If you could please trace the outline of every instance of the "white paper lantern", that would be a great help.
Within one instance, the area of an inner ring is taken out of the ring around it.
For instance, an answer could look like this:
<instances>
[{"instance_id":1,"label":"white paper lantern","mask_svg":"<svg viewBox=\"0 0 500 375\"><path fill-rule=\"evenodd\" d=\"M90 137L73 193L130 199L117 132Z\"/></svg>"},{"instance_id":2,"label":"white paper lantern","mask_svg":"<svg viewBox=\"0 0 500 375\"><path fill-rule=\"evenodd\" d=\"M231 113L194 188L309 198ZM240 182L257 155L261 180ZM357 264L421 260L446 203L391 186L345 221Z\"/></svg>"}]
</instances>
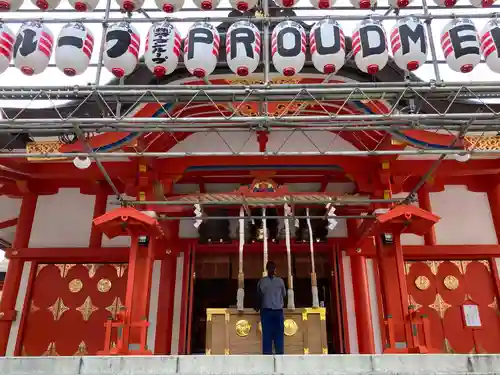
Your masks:
<instances>
[{"instance_id":1,"label":"white paper lantern","mask_svg":"<svg viewBox=\"0 0 500 375\"><path fill-rule=\"evenodd\" d=\"M350 0L350 2L355 8L362 9L368 9L373 8L377 6L377 0Z\"/></svg>"},{"instance_id":2,"label":"white paper lantern","mask_svg":"<svg viewBox=\"0 0 500 375\"><path fill-rule=\"evenodd\" d=\"M119 22L111 25L106 32L105 39L105 47L103 57L103 65L112 73L117 77L121 77L126 76L132 73L136 67L138 62L140 47L140 38L138 33L134 27L128 22Z\"/></svg>"},{"instance_id":3,"label":"white paper lantern","mask_svg":"<svg viewBox=\"0 0 500 375\"><path fill-rule=\"evenodd\" d=\"M355 29L352 38L352 49L356 65L363 72L371 74L375 74L384 68L388 61L388 53L387 42L384 28L380 22L371 19L367 19L358 24Z\"/></svg>"},{"instance_id":4,"label":"white paper lantern","mask_svg":"<svg viewBox=\"0 0 500 375\"><path fill-rule=\"evenodd\" d=\"M23 24L17 33L14 48L14 62L16 67L21 70L24 74L29 76L41 73L47 68L52 54L54 40L52 33L49 28L39 21L30 21Z\"/></svg>"},{"instance_id":5,"label":"white paper lantern","mask_svg":"<svg viewBox=\"0 0 500 375\"><path fill-rule=\"evenodd\" d=\"M472 6L480 8L488 8L492 6L495 2L495 0L469 0Z\"/></svg>"},{"instance_id":6,"label":"white paper lantern","mask_svg":"<svg viewBox=\"0 0 500 375\"><path fill-rule=\"evenodd\" d=\"M346 51L345 50L345 40L344 33L339 24L334 20L330 18L326 18L317 22L310 30L309 41L311 57L314 67L322 73L330 74L338 72L341 69L345 62Z\"/></svg>"},{"instance_id":7,"label":"white paper lantern","mask_svg":"<svg viewBox=\"0 0 500 375\"><path fill-rule=\"evenodd\" d=\"M486 64L489 68L491 70L496 73L500 73L500 51L499 53L500 45L500 20L495 18L489 21L481 32L480 36L481 48L481 52L485 59Z\"/></svg>"},{"instance_id":8,"label":"white paper lantern","mask_svg":"<svg viewBox=\"0 0 500 375\"><path fill-rule=\"evenodd\" d=\"M413 71L417 69L425 63L427 56L427 48L425 31L424 26L417 18L410 16L399 20L397 22L392 29L390 35L391 43L391 47L395 62L398 67L404 70Z\"/></svg>"},{"instance_id":9,"label":"white paper lantern","mask_svg":"<svg viewBox=\"0 0 500 375\"><path fill-rule=\"evenodd\" d=\"M128 12L132 12L142 8L143 4L144 4L144 0L116 0L117 4L121 7L119 8L122 9Z\"/></svg>"},{"instance_id":10,"label":"white paper lantern","mask_svg":"<svg viewBox=\"0 0 500 375\"><path fill-rule=\"evenodd\" d=\"M393 7L394 8L404 8L411 4L413 0L388 0L389 6Z\"/></svg>"},{"instance_id":11,"label":"white paper lantern","mask_svg":"<svg viewBox=\"0 0 500 375\"><path fill-rule=\"evenodd\" d=\"M456 72L469 73L480 61L480 46L479 37L474 23L468 19L455 19L446 24L441 33L441 45L447 63L450 68Z\"/></svg>"},{"instance_id":12,"label":"white paper lantern","mask_svg":"<svg viewBox=\"0 0 500 375\"><path fill-rule=\"evenodd\" d=\"M31 0L34 5L39 9L43 11L52 10L56 8L60 4L61 0Z\"/></svg>"},{"instance_id":13,"label":"white paper lantern","mask_svg":"<svg viewBox=\"0 0 500 375\"><path fill-rule=\"evenodd\" d=\"M0 3L0 12L4 12L11 11L11 12L19 10L22 5L24 1L25 0L1 0Z\"/></svg>"},{"instance_id":14,"label":"white paper lantern","mask_svg":"<svg viewBox=\"0 0 500 375\"><path fill-rule=\"evenodd\" d=\"M275 0L276 5L277 5L282 8L290 8L294 6L298 3L299 0Z\"/></svg>"},{"instance_id":15,"label":"white paper lantern","mask_svg":"<svg viewBox=\"0 0 500 375\"><path fill-rule=\"evenodd\" d=\"M441 7L451 8L452 7L456 4L457 0L434 0L435 4Z\"/></svg>"},{"instance_id":16,"label":"white paper lantern","mask_svg":"<svg viewBox=\"0 0 500 375\"><path fill-rule=\"evenodd\" d=\"M14 33L4 24L0 22L0 74L6 71L11 61L13 56L14 44L16 39Z\"/></svg>"},{"instance_id":17,"label":"white paper lantern","mask_svg":"<svg viewBox=\"0 0 500 375\"><path fill-rule=\"evenodd\" d=\"M147 36L144 57L145 63L149 70L155 74L159 78L163 76L174 72L178 65L181 49L182 40L178 31L174 25L165 21L152 24Z\"/></svg>"},{"instance_id":18,"label":"white paper lantern","mask_svg":"<svg viewBox=\"0 0 500 375\"><path fill-rule=\"evenodd\" d=\"M272 56L272 61L274 66L277 71L285 76L291 76L300 73L304 65L306 57L306 52L307 38L305 30L301 25L294 21L283 21L276 26L272 33L272 40L271 44Z\"/></svg>"},{"instance_id":19,"label":"white paper lantern","mask_svg":"<svg viewBox=\"0 0 500 375\"><path fill-rule=\"evenodd\" d=\"M258 3L258 0L230 0L230 4L232 8L239 10L241 12L245 12L249 10L254 8Z\"/></svg>"},{"instance_id":20,"label":"white paper lantern","mask_svg":"<svg viewBox=\"0 0 500 375\"><path fill-rule=\"evenodd\" d=\"M94 40L93 35L89 29L81 22L73 22L68 24L67 24L62 28L57 40L55 52L55 59L56 65L65 75L70 76L80 75L85 72L88 67L93 52Z\"/></svg>"},{"instance_id":21,"label":"white paper lantern","mask_svg":"<svg viewBox=\"0 0 500 375\"><path fill-rule=\"evenodd\" d=\"M205 77L209 75L215 70L219 54L220 37L218 32L214 26L206 22L197 22L189 29L188 34L185 40L184 49L184 60L185 66L189 73L199 78Z\"/></svg>"},{"instance_id":22,"label":"white paper lantern","mask_svg":"<svg viewBox=\"0 0 500 375\"><path fill-rule=\"evenodd\" d=\"M309 0L311 4L314 8L321 9L328 9L333 7L336 2L336 0Z\"/></svg>"},{"instance_id":23,"label":"white paper lantern","mask_svg":"<svg viewBox=\"0 0 500 375\"><path fill-rule=\"evenodd\" d=\"M219 5L220 1L221 0L193 0L194 3L197 8L204 10L212 10L216 8Z\"/></svg>"},{"instance_id":24,"label":"white paper lantern","mask_svg":"<svg viewBox=\"0 0 500 375\"><path fill-rule=\"evenodd\" d=\"M259 29L255 25L248 21L239 21L230 26L226 34L226 58L229 68L235 73L240 76L246 76L254 72L257 68L260 60L261 38Z\"/></svg>"},{"instance_id":25,"label":"white paper lantern","mask_svg":"<svg viewBox=\"0 0 500 375\"><path fill-rule=\"evenodd\" d=\"M172 13L181 10L184 5L185 0L155 0L156 6L160 9L167 13Z\"/></svg>"},{"instance_id":26,"label":"white paper lantern","mask_svg":"<svg viewBox=\"0 0 500 375\"><path fill-rule=\"evenodd\" d=\"M69 3L76 11L81 12L92 12L97 6L99 2L99 0L69 0Z\"/></svg>"}]
</instances>

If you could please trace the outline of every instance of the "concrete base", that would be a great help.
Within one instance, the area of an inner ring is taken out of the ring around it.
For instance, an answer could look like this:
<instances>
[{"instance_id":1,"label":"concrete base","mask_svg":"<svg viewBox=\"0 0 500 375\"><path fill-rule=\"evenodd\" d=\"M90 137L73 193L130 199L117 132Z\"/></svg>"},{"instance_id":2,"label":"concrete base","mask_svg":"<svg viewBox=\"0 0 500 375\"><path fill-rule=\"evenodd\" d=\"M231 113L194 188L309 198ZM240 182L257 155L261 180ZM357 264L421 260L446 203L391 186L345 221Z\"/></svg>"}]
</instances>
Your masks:
<instances>
[{"instance_id":1,"label":"concrete base","mask_svg":"<svg viewBox=\"0 0 500 375\"><path fill-rule=\"evenodd\" d=\"M500 374L500 355L353 355L263 356L187 356L115 357L14 357L0 358L0 375L312 375L397 374L442 375L469 374L473 375Z\"/></svg>"}]
</instances>

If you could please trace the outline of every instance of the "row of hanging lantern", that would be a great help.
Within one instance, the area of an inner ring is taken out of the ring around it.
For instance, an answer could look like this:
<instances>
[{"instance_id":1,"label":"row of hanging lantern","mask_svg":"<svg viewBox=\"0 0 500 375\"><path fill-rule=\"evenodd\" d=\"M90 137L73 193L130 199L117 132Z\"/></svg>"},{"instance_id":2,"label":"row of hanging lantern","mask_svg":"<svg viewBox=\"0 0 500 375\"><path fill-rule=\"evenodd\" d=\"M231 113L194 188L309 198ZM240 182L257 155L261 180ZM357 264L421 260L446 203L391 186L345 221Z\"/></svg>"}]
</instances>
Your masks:
<instances>
[{"instance_id":1,"label":"row of hanging lantern","mask_svg":"<svg viewBox=\"0 0 500 375\"><path fill-rule=\"evenodd\" d=\"M178 11L184 6L185 0L155 0L156 5L159 9L169 13ZM99 0L68 0L71 6L77 11L81 12L92 11L97 7ZM142 8L145 0L116 0L121 9L130 12L138 10ZM230 4L233 8L243 12L253 8L258 4L258 0L230 0ZM43 11L51 10L57 8L60 4L62 0L30 0L34 5ZM24 0L0 0L0 11L17 11L23 4ZM203 10L213 10L219 6L221 0L193 0L196 7ZM350 0L350 2L355 8L362 9L367 9L374 8L378 6L377 0ZM324 9L333 8L337 0L310 0L311 5L318 9ZM388 5L397 8L404 8L411 4L413 0L388 0ZM469 0L474 7L488 7L492 6L495 0ZM283 8L290 8L296 6L299 0L276 0L276 4ZM452 7L457 4L457 0L433 0L440 7Z\"/></svg>"},{"instance_id":2,"label":"row of hanging lantern","mask_svg":"<svg viewBox=\"0 0 500 375\"><path fill-rule=\"evenodd\" d=\"M308 37L304 28L295 21L283 21L273 29L271 39L271 60L276 70L285 76L293 76L301 71L305 63L308 43L312 62L315 68L322 73L329 74L335 73L345 64L346 52L344 32L337 22L330 18L326 18L313 25ZM185 66L189 73L200 78L208 76L215 70L219 57L220 35L216 28L207 22L199 22L192 25L182 47L182 38L174 25L166 21L153 24L148 32L144 57L146 66L158 77L173 73L178 66L182 53ZM454 19L445 26L441 33L441 44L446 62L453 71L468 73L480 62L482 53L488 66L492 71L500 73L500 20L491 19L479 36L471 19ZM41 21L31 21L23 24L16 35L4 24L0 24L0 73L6 71L13 57L15 66L27 75L39 74L47 68L53 51L54 39L50 29ZM90 30L82 22L72 22L63 27L56 41L55 56L56 66L68 76L81 75L88 68L94 47L94 39ZM131 23L123 21L109 26L106 32L103 65L117 77L127 76L133 72L139 62L140 36ZM226 34L226 61L231 71L240 76L246 76L254 72L259 65L261 52L261 32L251 21L239 21L230 26ZM409 16L398 20L390 34L390 43L395 62L402 70L415 71L427 61L427 45L424 25L417 18ZM365 73L374 74L384 68L389 58L386 32L380 22L368 19L358 24L352 36L352 55L358 68Z\"/></svg>"}]
</instances>

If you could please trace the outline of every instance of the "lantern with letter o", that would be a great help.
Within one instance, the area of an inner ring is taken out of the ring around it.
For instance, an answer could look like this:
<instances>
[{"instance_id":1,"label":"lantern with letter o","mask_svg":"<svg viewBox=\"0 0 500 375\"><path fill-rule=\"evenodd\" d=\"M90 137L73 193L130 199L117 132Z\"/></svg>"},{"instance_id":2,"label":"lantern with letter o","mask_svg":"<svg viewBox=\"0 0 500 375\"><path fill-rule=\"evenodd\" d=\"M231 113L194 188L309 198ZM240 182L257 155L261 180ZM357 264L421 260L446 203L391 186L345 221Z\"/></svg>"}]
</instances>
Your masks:
<instances>
[{"instance_id":1,"label":"lantern with letter o","mask_svg":"<svg viewBox=\"0 0 500 375\"><path fill-rule=\"evenodd\" d=\"M404 70L412 71L417 69L425 63L427 56L427 48L425 30L423 24L415 17L410 16L399 20L397 22L392 29L390 34L391 46L395 62L398 67Z\"/></svg>"},{"instance_id":2,"label":"lantern with letter o","mask_svg":"<svg viewBox=\"0 0 500 375\"><path fill-rule=\"evenodd\" d=\"M232 71L240 76L246 76L254 72L257 68L260 60L261 38L259 29L255 25L248 21L240 21L231 25L228 30L226 36L226 58L228 66Z\"/></svg>"},{"instance_id":3,"label":"lantern with letter o","mask_svg":"<svg viewBox=\"0 0 500 375\"><path fill-rule=\"evenodd\" d=\"M80 75L85 72L88 67L93 51L94 39L90 30L81 22L71 22L62 28L57 40L55 54L55 59L56 65L65 75L70 76Z\"/></svg>"},{"instance_id":4,"label":"lantern with letter o","mask_svg":"<svg viewBox=\"0 0 500 375\"><path fill-rule=\"evenodd\" d=\"M500 73L500 20L495 18L489 21L481 32L480 37L481 47L481 51L485 59L486 64L492 71L496 73Z\"/></svg>"},{"instance_id":5,"label":"lantern with letter o","mask_svg":"<svg viewBox=\"0 0 500 375\"><path fill-rule=\"evenodd\" d=\"M14 44L16 38L14 33L4 24L0 22L0 74L6 71L11 61L13 56Z\"/></svg>"},{"instance_id":6,"label":"lantern with letter o","mask_svg":"<svg viewBox=\"0 0 500 375\"><path fill-rule=\"evenodd\" d=\"M181 50L182 39L176 27L168 22L165 21L152 24L147 36L144 57L145 63L149 70L154 73L156 77L161 77L165 75L173 73L178 66Z\"/></svg>"},{"instance_id":7,"label":"lantern with letter o","mask_svg":"<svg viewBox=\"0 0 500 375\"><path fill-rule=\"evenodd\" d=\"M345 40L344 33L337 22L330 18L326 18L317 22L311 29L309 36L309 41L311 57L314 67L322 73L330 74L338 72L341 69L345 62L345 57L346 53L345 48Z\"/></svg>"},{"instance_id":8,"label":"lantern with letter o","mask_svg":"<svg viewBox=\"0 0 500 375\"><path fill-rule=\"evenodd\" d=\"M211 74L216 68L219 54L220 38L219 34L215 27L206 22L196 22L189 30L184 45L184 60L185 66L189 73L199 78L205 77Z\"/></svg>"},{"instance_id":9,"label":"lantern with letter o","mask_svg":"<svg viewBox=\"0 0 500 375\"><path fill-rule=\"evenodd\" d=\"M456 72L469 73L480 61L480 45L478 33L474 24L471 20L462 18L453 20L446 24L441 33L441 45L447 63L450 68Z\"/></svg>"},{"instance_id":10,"label":"lantern with letter o","mask_svg":"<svg viewBox=\"0 0 500 375\"><path fill-rule=\"evenodd\" d=\"M306 57L306 50L307 38L305 30L301 25L294 21L283 21L276 26L272 33L271 49L273 65L277 71L285 76L292 76L299 73L302 69L304 65Z\"/></svg>"},{"instance_id":11,"label":"lantern with letter o","mask_svg":"<svg viewBox=\"0 0 500 375\"><path fill-rule=\"evenodd\" d=\"M105 46L103 58L103 65L114 75L119 78L131 74L136 68L139 56L140 44L140 39L139 35L133 26L127 22L119 22L111 25L106 32L105 37Z\"/></svg>"},{"instance_id":12,"label":"lantern with letter o","mask_svg":"<svg viewBox=\"0 0 500 375\"><path fill-rule=\"evenodd\" d=\"M41 73L47 68L52 54L53 46L53 35L49 28L39 21L31 21L23 23L16 36L14 47L14 63L17 68L21 70L24 74L29 76Z\"/></svg>"},{"instance_id":13,"label":"lantern with letter o","mask_svg":"<svg viewBox=\"0 0 500 375\"><path fill-rule=\"evenodd\" d=\"M384 68L388 61L388 53L387 42L384 28L380 22L371 19L367 19L359 23L355 29L352 38L352 49L356 65L363 72L371 74L375 74Z\"/></svg>"}]
</instances>

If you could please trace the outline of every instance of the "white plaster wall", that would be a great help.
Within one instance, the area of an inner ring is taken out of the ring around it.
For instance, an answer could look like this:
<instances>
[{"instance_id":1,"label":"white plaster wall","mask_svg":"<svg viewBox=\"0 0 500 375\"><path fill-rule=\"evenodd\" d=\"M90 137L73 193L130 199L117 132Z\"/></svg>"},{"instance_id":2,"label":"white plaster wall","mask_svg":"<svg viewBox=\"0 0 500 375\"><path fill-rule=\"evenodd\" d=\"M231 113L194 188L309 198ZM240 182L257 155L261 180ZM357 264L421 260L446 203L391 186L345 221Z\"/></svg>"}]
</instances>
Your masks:
<instances>
[{"instance_id":1,"label":"white plaster wall","mask_svg":"<svg viewBox=\"0 0 500 375\"><path fill-rule=\"evenodd\" d=\"M472 192L468 191L466 186L458 185L447 185L443 192L430 193L430 199L433 212L442 218L435 226L436 238L437 244L442 245L492 244L498 244L488 199L486 192Z\"/></svg>"},{"instance_id":2,"label":"white plaster wall","mask_svg":"<svg viewBox=\"0 0 500 375\"><path fill-rule=\"evenodd\" d=\"M150 293L149 310L149 314L148 319L149 325L147 335L147 345L149 349L154 353L155 348L156 336L157 325L159 310L158 312L159 296L160 281L161 273L161 260L155 260L153 264L153 269L152 276Z\"/></svg>"},{"instance_id":3,"label":"white plaster wall","mask_svg":"<svg viewBox=\"0 0 500 375\"><path fill-rule=\"evenodd\" d=\"M27 297L27 293L30 273L33 266L32 262L29 261L24 263L22 272L21 279L15 306L15 309L19 317L13 321L11 327L8 340L6 352L6 356L14 356L15 348L19 332L21 320L21 313L22 315L25 300Z\"/></svg>"},{"instance_id":4,"label":"white plaster wall","mask_svg":"<svg viewBox=\"0 0 500 375\"><path fill-rule=\"evenodd\" d=\"M105 235L103 235L102 240L102 247L129 247L131 244L131 240L130 236L120 236L110 239ZM120 205L116 204L117 200L116 196L112 195L108 197L107 203L106 212L109 212L115 209L120 208ZM124 197L130 199L135 199L132 197ZM93 215L93 209L92 212Z\"/></svg>"},{"instance_id":5,"label":"white plaster wall","mask_svg":"<svg viewBox=\"0 0 500 375\"><path fill-rule=\"evenodd\" d=\"M18 199L10 198L6 196L0 196L0 222L1 222L16 218L19 216L20 207L23 199ZM0 230L0 237L3 239L12 243L14 239L16 229L16 225L11 227Z\"/></svg>"},{"instance_id":6,"label":"white plaster wall","mask_svg":"<svg viewBox=\"0 0 500 375\"><path fill-rule=\"evenodd\" d=\"M424 237L422 236L418 236L414 234L404 234L404 232L401 236L401 244L404 245L423 245L425 244ZM407 197L409 193L407 192L402 192L397 194L393 194L393 198L396 199L401 198L405 198ZM417 207L419 206L418 199L418 201L411 204Z\"/></svg>"},{"instance_id":7,"label":"white plaster wall","mask_svg":"<svg viewBox=\"0 0 500 375\"><path fill-rule=\"evenodd\" d=\"M370 301L370 305L372 324L374 337L375 353L380 355L383 351L381 331L379 310L377 289L376 282L376 270L375 268L376 266L372 259L366 259L367 273L369 295Z\"/></svg>"},{"instance_id":8,"label":"white plaster wall","mask_svg":"<svg viewBox=\"0 0 500 375\"><path fill-rule=\"evenodd\" d=\"M174 293L174 305L173 314L172 329L171 352L172 355L177 355L179 352L180 326L180 321L182 310L182 294L184 274L183 275L184 267L184 253L180 253L177 259L176 270L176 275Z\"/></svg>"},{"instance_id":9,"label":"white plaster wall","mask_svg":"<svg viewBox=\"0 0 500 375\"><path fill-rule=\"evenodd\" d=\"M350 350L350 354L359 354L358 337L357 331L355 310L354 293L352 276L351 265L350 257L344 254L342 257L342 263L343 271L345 300L347 316L348 330L348 337Z\"/></svg>"},{"instance_id":10,"label":"white plaster wall","mask_svg":"<svg viewBox=\"0 0 500 375\"><path fill-rule=\"evenodd\" d=\"M58 194L46 196L39 196L36 209L32 232L29 244L30 247L84 247L88 246L92 222L95 196L80 194L80 189L60 189Z\"/></svg>"}]
</instances>

